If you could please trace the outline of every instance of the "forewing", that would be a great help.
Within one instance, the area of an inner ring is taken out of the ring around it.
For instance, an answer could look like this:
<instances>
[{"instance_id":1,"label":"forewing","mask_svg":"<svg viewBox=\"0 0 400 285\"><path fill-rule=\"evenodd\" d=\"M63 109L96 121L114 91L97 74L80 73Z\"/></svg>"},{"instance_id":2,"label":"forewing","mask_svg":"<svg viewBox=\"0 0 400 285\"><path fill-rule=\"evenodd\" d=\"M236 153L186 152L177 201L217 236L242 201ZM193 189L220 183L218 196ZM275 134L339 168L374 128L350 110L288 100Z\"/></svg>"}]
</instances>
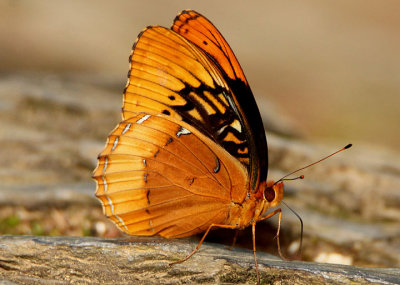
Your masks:
<instances>
[{"instance_id":1,"label":"forewing","mask_svg":"<svg viewBox=\"0 0 400 285\"><path fill-rule=\"evenodd\" d=\"M178 14L171 28L173 30L187 39L199 47L212 57L219 65L227 76L233 80L239 79L240 80L247 84L246 78L242 69L231 48L217 28L205 17L193 10L185 10Z\"/></svg>"},{"instance_id":2,"label":"forewing","mask_svg":"<svg viewBox=\"0 0 400 285\"><path fill-rule=\"evenodd\" d=\"M93 176L97 183L96 195L102 203L104 212L111 219L126 233L134 235L161 235L165 237L180 237L202 232L212 223L223 224L226 219L232 202L242 202L246 195L247 175L245 168L220 146L188 124L165 116L140 113L120 123L109 136L105 149L99 156L98 164Z\"/></svg>"},{"instance_id":3,"label":"forewing","mask_svg":"<svg viewBox=\"0 0 400 285\"><path fill-rule=\"evenodd\" d=\"M157 26L152 26L144 30L139 36L134 46L131 56L131 66L128 83L124 93L123 118L127 119L136 114L142 112L153 114L163 114L188 123L219 144L244 165L249 173L258 173L258 161L265 153L265 136L261 125L260 137L264 135L264 154L257 152L254 139L243 112L230 86L226 81L220 69L208 55L194 44L172 30ZM259 113L256 105L254 110L249 110L251 115ZM254 101L251 95L248 99ZM265 156L261 159L265 162Z\"/></svg>"},{"instance_id":4,"label":"forewing","mask_svg":"<svg viewBox=\"0 0 400 285\"><path fill-rule=\"evenodd\" d=\"M248 145L249 169L249 173L251 177L251 183L250 187L254 190L257 189L259 182L266 180L268 169L268 159L266 137L260 113L251 90L240 65L229 45L217 28L204 16L193 10L183 10L175 19L171 29L187 39L206 53L219 68L231 91L227 96L232 108L238 115Z\"/></svg>"}]
</instances>

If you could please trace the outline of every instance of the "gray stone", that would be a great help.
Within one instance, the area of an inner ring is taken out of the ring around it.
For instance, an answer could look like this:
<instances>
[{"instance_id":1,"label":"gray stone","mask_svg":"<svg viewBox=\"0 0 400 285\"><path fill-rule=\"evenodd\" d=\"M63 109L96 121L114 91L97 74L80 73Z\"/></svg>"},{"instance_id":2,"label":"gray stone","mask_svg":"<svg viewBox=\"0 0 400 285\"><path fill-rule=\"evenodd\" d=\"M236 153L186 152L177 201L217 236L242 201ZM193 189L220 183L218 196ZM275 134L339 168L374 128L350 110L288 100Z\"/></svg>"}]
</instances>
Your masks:
<instances>
[{"instance_id":1,"label":"gray stone","mask_svg":"<svg viewBox=\"0 0 400 285\"><path fill-rule=\"evenodd\" d=\"M184 257L192 250L196 243L187 239L166 240L161 238L136 237L132 238L112 239L72 237L5 236L0 236L0 279L18 284L195 284L199 283L208 284L250 284L255 283L255 273L253 255L250 250L234 249L230 251L219 245L207 243L202 246L201 250L185 263L170 266L169 263ZM258 258L262 284L273 284L277 283L297 284L400 284L400 269L365 268L350 266L294 261L282 261L272 256L262 253L258 253Z\"/></svg>"}]
</instances>

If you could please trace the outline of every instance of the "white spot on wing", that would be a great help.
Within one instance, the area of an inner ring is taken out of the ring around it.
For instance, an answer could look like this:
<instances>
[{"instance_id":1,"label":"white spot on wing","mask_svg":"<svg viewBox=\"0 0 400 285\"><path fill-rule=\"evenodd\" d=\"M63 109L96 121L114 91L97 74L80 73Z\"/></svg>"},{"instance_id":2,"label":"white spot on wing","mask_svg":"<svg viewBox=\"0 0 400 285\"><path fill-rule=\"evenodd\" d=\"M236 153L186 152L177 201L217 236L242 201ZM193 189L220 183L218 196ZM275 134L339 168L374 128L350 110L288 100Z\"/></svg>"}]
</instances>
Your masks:
<instances>
[{"instance_id":1,"label":"white spot on wing","mask_svg":"<svg viewBox=\"0 0 400 285\"><path fill-rule=\"evenodd\" d=\"M102 179L104 188L104 192L107 192L108 188L107 190L108 187L108 184L107 183L104 176L102 176Z\"/></svg>"},{"instance_id":2,"label":"white spot on wing","mask_svg":"<svg viewBox=\"0 0 400 285\"><path fill-rule=\"evenodd\" d=\"M113 215L117 218L120 223L126 230L127 232L128 230L128 229L124 222L119 216L114 214L114 207L111 199L107 196L106 196L108 203L110 207L110 210L112 214Z\"/></svg>"},{"instance_id":3,"label":"white spot on wing","mask_svg":"<svg viewBox=\"0 0 400 285\"><path fill-rule=\"evenodd\" d=\"M127 231L129 231L123 220L117 215L115 215L115 216L121 224L126 230Z\"/></svg>"},{"instance_id":4,"label":"white spot on wing","mask_svg":"<svg viewBox=\"0 0 400 285\"><path fill-rule=\"evenodd\" d=\"M216 173L219 172L220 168L220 162L218 158L219 157L215 157L216 161L216 166L213 171Z\"/></svg>"},{"instance_id":5,"label":"white spot on wing","mask_svg":"<svg viewBox=\"0 0 400 285\"><path fill-rule=\"evenodd\" d=\"M176 133L177 137L181 137L179 136L183 135L191 134L191 132L185 128L184 127L180 127L179 131Z\"/></svg>"},{"instance_id":6,"label":"white spot on wing","mask_svg":"<svg viewBox=\"0 0 400 285\"><path fill-rule=\"evenodd\" d=\"M125 127L123 131L122 130L122 135L126 133L129 129L131 125L131 123L128 123Z\"/></svg>"},{"instance_id":7,"label":"white spot on wing","mask_svg":"<svg viewBox=\"0 0 400 285\"><path fill-rule=\"evenodd\" d=\"M103 173L105 173L108 166L108 157L105 157L103 171Z\"/></svg>"},{"instance_id":8,"label":"white spot on wing","mask_svg":"<svg viewBox=\"0 0 400 285\"><path fill-rule=\"evenodd\" d=\"M154 232L155 230L153 226L153 221L151 220L149 220L149 226L151 231Z\"/></svg>"},{"instance_id":9,"label":"white spot on wing","mask_svg":"<svg viewBox=\"0 0 400 285\"><path fill-rule=\"evenodd\" d=\"M146 161L147 160L143 159L143 164L146 168L147 165Z\"/></svg>"},{"instance_id":10,"label":"white spot on wing","mask_svg":"<svg viewBox=\"0 0 400 285\"><path fill-rule=\"evenodd\" d=\"M239 132L241 133L242 131L242 127L239 121L238 120L234 120L230 126L235 129Z\"/></svg>"},{"instance_id":11,"label":"white spot on wing","mask_svg":"<svg viewBox=\"0 0 400 285\"><path fill-rule=\"evenodd\" d=\"M116 137L115 139L111 150L114 151L117 146L119 141L119 137Z\"/></svg>"},{"instance_id":12,"label":"white spot on wing","mask_svg":"<svg viewBox=\"0 0 400 285\"><path fill-rule=\"evenodd\" d=\"M148 114L144 116L135 122L138 124L140 124L147 120L147 119L151 117L151 115L148 115Z\"/></svg>"},{"instance_id":13,"label":"white spot on wing","mask_svg":"<svg viewBox=\"0 0 400 285\"><path fill-rule=\"evenodd\" d=\"M111 199L107 196L106 196L108 203L109 204L111 213L114 215L114 207Z\"/></svg>"},{"instance_id":14,"label":"white spot on wing","mask_svg":"<svg viewBox=\"0 0 400 285\"><path fill-rule=\"evenodd\" d=\"M218 135L222 133L225 129L227 126L228 125L225 125L223 126L219 129L217 133L218 133Z\"/></svg>"}]
</instances>

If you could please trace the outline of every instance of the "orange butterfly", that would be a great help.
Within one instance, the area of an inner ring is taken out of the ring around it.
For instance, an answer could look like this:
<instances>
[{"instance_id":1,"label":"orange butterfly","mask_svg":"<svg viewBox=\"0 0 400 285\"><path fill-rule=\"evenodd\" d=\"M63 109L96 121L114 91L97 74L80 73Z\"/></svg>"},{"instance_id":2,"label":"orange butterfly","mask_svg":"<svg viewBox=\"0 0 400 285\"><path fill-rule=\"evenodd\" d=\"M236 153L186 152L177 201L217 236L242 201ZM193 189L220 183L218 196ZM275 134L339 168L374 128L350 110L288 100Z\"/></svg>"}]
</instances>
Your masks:
<instances>
[{"instance_id":1,"label":"orange butterfly","mask_svg":"<svg viewBox=\"0 0 400 285\"><path fill-rule=\"evenodd\" d=\"M283 182L266 181L268 168L267 144L261 117L253 95L243 72L233 52L223 37L210 21L193 10L184 10L176 17L171 29L158 26L150 26L140 33L134 45L130 58L131 65L125 90L122 111L123 121L110 133L105 149L100 153L93 177L97 183L96 195L102 203L104 212L121 230L132 235L160 235L167 238L183 237L205 232L198 246L184 261L197 251L209 231L213 228L243 229L251 224L253 232L253 246L258 282L259 277L255 246L255 224L279 213L278 237L281 217L281 208L265 215L267 210L278 205L283 198Z\"/></svg>"}]
</instances>

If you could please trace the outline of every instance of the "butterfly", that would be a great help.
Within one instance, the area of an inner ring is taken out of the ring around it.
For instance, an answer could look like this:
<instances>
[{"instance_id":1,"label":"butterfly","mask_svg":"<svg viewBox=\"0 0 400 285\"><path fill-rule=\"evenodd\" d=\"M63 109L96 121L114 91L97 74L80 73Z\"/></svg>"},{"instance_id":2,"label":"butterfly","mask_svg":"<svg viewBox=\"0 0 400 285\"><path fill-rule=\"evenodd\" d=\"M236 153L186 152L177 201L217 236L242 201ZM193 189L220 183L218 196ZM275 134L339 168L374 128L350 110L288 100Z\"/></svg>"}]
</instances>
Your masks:
<instances>
[{"instance_id":1,"label":"butterfly","mask_svg":"<svg viewBox=\"0 0 400 285\"><path fill-rule=\"evenodd\" d=\"M255 229L256 223L279 214L278 237L281 217L281 208L268 213L269 209L279 205L283 197L283 182L267 181L268 163L267 143L261 116L252 92L240 65L229 45L219 31L207 18L192 10L185 10L176 16L171 29L158 26L149 26L140 33L132 49L127 83L123 95L122 120L109 136L105 147L98 157L98 164L92 176L97 183L96 197L101 201L105 215L127 234L149 236L158 235L168 238L178 238L204 233L198 246L184 261L196 252L210 230L214 228L241 229L251 226L253 235L253 247L258 283L259 277L255 243Z\"/></svg>"}]
</instances>

